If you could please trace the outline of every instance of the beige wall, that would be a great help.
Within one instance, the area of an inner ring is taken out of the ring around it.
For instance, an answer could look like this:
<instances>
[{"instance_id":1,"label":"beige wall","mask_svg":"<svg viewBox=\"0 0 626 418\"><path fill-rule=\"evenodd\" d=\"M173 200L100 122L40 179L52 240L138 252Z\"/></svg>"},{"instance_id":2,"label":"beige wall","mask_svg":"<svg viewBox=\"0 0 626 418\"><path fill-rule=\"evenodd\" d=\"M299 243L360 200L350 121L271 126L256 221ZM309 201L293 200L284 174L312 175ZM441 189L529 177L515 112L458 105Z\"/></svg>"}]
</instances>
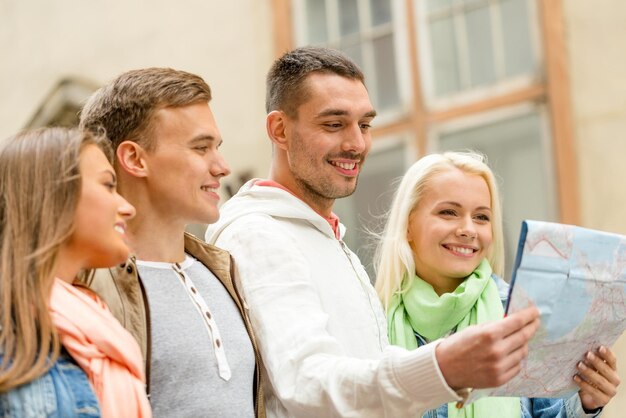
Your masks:
<instances>
[{"instance_id":1,"label":"beige wall","mask_svg":"<svg viewBox=\"0 0 626 418\"><path fill-rule=\"evenodd\" d=\"M253 0L222 1L216 0L182 0L174 3L168 0L133 1L115 0L63 0L45 1L1 0L0 5L0 49L2 56L0 77L0 140L24 127L55 84L65 76L77 76L102 84L125 70L150 66L168 66L196 73L204 77L213 89L212 107L224 139L223 151L235 174L225 181L236 182L236 172L251 169L256 176L266 176L271 151L264 131L264 78L272 60L272 19L269 2Z\"/></svg>"},{"instance_id":2,"label":"beige wall","mask_svg":"<svg viewBox=\"0 0 626 418\"><path fill-rule=\"evenodd\" d=\"M626 55L624 49L626 38L626 2L619 1L603 2L594 2L586 0L563 0L571 74L573 108L579 172L582 224L591 228L626 234L626 105ZM607 408L603 418L623 418L626 414L626 390L621 387L616 398ZM622 381L626 381L626 337L622 336L614 348L620 361L620 374Z\"/></svg>"},{"instance_id":3,"label":"beige wall","mask_svg":"<svg viewBox=\"0 0 626 418\"><path fill-rule=\"evenodd\" d=\"M626 2L616 1L598 3L585 0L565 0L564 3L570 62L574 119L577 145L582 216L582 223L588 227L626 234L626 187L623 182L626 177L626 57L624 50L626 39Z\"/></svg>"}]
</instances>

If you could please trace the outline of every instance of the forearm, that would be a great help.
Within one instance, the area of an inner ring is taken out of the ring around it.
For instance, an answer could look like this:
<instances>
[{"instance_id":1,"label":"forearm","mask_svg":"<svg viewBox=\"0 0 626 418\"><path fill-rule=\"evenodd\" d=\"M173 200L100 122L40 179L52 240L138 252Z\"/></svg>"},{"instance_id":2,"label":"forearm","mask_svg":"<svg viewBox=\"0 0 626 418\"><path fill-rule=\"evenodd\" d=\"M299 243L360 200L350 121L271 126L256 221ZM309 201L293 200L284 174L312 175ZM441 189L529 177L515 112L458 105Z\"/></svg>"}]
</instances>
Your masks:
<instances>
[{"instance_id":1,"label":"forearm","mask_svg":"<svg viewBox=\"0 0 626 418\"><path fill-rule=\"evenodd\" d=\"M417 417L427 410L456 399L456 395L445 385L433 361L432 348L426 346L412 352L392 347L386 350L380 360L365 360L323 353L313 354L300 361L284 362L282 368L278 367L268 369L268 374L276 395L284 406L292 415L300 417L326 417L349 416L374 417Z\"/></svg>"}]
</instances>

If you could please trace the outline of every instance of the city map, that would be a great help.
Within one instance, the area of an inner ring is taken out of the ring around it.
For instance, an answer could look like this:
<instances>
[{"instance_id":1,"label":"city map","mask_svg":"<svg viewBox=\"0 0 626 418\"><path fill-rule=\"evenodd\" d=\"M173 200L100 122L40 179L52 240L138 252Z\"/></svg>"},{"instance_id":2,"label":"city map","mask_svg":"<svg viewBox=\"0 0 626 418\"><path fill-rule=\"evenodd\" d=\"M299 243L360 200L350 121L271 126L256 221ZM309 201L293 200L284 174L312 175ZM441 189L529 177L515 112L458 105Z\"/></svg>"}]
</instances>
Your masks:
<instances>
[{"instance_id":1,"label":"city map","mask_svg":"<svg viewBox=\"0 0 626 418\"><path fill-rule=\"evenodd\" d=\"M521 373L507 384L496 389L479 390L471 395L472 400L485 396L566 397L578 390L572 379L576 371L576 365L587 351L596 350L601 345L612 346L626 328L626 237L619 235L568 225L526 220L522 225L517 257L513 275L507 313L517 312L533 303L541 312L541 326L529 345L529 356L523 363Z\"/></svg>"}]
</instances>

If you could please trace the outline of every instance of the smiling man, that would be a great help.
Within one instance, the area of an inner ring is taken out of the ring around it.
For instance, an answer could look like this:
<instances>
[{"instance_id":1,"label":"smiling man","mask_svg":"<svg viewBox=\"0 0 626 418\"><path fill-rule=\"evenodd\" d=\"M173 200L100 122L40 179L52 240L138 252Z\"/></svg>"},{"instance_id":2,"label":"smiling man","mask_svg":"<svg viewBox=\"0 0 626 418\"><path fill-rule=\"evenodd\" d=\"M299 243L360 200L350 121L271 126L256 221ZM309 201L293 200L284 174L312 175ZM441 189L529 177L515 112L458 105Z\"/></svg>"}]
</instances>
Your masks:
<instances>
[{"instance_id":1,"label":"smiling man","mask_svg":"<svg viewBox=\"0 0 626 418\"><path fill-rule=\"evenodd\" d=\"M135 206L138 215L128 223L127 235L134 255L125 265L109 270L100 270L86 283L103 297L114 314L139 342L146 360L146 372L154 417L246 417L265 416L254 339L233 277L234 267L228 253L205 243L185 233L185 226L191 223L214 223L219 217L218 207L220 180L231 171L219 151L222 139L209 105L211 90L200 76L165 68L150 68L124 73L95 93L89 100L81 114L81 128L98 131L104 128L116 151L115 169L118 177L119 193Z\"/></svg>"},{"instance_id":2,"label":"smiling man","mask_svg":"<svg viewBox=\"0 0 626 418\"><path fill-rule=\"evenodd\" d=\"M537 327L537 312L532 310L489 326L457 333L454 338L437 341L413 351L388 346L386 321L381 304L359 259L343 242L343 227L332 211L334 200L354 193L358 177L371 146L370 125L375 115L360 69L341 53L323 48L305 47L289 52L275 62L267 77L267 133L273 144L272 164L269 179L254 179L243 186L237 194L222 207L220 220L207 229L207 240L231 251L237 262L243 290L269 381L267 414L272 417L416 417L426 410L446 402L460 400L467 387L498 386L524 356L527 341ZM447 382L444 371L458 379ZM467 364L470 353L473 361Z\"/></svg>"}]
</instances>

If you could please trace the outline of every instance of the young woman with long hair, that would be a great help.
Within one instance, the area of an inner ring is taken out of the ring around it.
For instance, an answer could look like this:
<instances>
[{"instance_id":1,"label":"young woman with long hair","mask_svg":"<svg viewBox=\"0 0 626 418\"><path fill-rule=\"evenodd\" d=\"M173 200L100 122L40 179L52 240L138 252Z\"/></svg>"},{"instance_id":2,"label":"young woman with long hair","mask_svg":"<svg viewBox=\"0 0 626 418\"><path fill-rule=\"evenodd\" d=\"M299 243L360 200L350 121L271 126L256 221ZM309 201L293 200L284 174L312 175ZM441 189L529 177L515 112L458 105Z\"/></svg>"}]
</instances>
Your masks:
<instances>
[{"instance_id":1,"label":"young woman with long hair","mask_svg":"<svg viewBox=\"0 0 626 418\"><path fill-rule=\"evenodd\" d=\"M377 274L376 289L387 311L390 343L412 349L470 326L503 318L508 286L500 277L504 270L504 250L502 220L498 190L493 174L480 154L449 152L425 156L414 164L403 178L395 195L377 255ZM580 361L574 380L581 390L568 399L483 398L460 410L452 403L427 412L426 417L503 418L523 417L562 418L594 417L615 394L618 383L615 355L606 346Z\"/></svg>"},{"instance_id":2,"label":"young woman with long hair","mask_svg":"<svg viewBox=\"0 0 626 418\"><path fill-rule=\"evenodd\" d=\"M135 341L114 318L96 295L74 283L78 274L86 269L112 266L124 262L130 251L124 237L125 220L134 215L134 208L116 192L116 177L110 163L112 155L106 139L76 130L48 128L19 134L4 141L0 152L0 416L109 417L150 417L151 413L144 389L141 354Z\"/></svg>"}]
</instances>

